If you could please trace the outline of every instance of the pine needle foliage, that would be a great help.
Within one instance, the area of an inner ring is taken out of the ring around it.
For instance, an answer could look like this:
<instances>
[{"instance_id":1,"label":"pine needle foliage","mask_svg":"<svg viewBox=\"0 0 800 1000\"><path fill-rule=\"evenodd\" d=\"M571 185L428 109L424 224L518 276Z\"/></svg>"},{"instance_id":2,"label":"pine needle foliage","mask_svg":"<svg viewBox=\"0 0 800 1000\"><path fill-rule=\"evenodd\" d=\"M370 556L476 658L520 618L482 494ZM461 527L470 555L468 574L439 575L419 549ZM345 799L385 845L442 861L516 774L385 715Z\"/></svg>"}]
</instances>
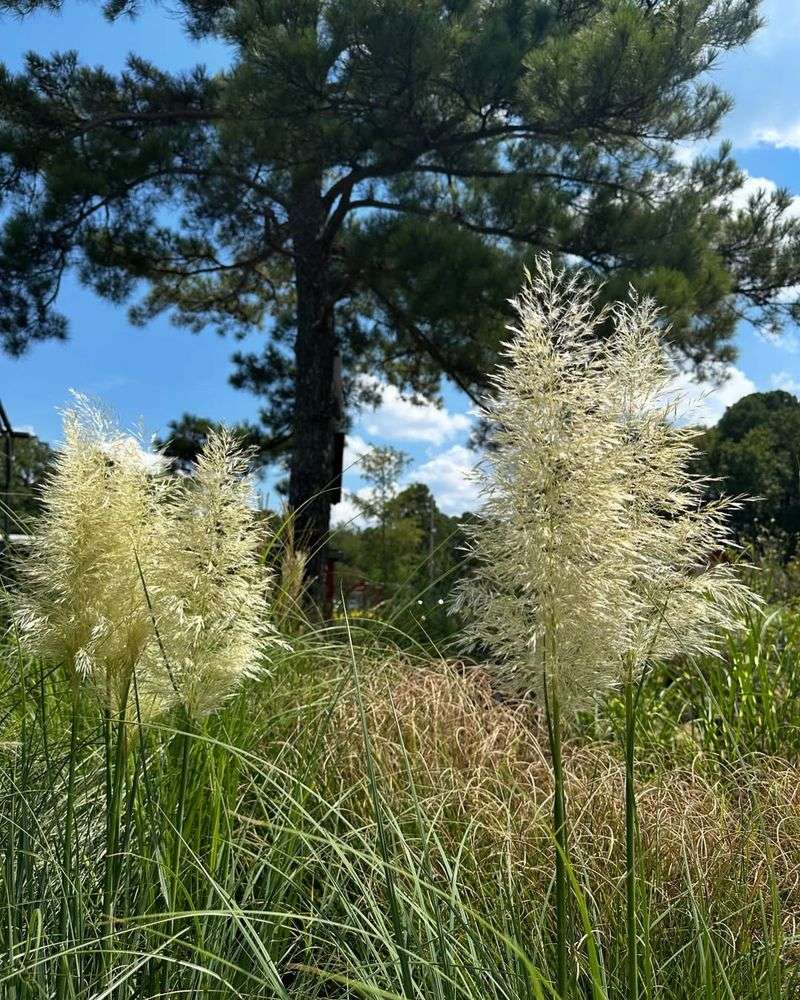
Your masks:
<instances>
[{"instance_id":1,"label":"pine needle foliage","mask_svg":"<svg viewBox=\"0 0 800 1000\"><path fill-rule=\"evenodd\" d=\"M495 394L484 406L494 428L494 449L480 475L484 502L482 519L466 529L477 570L460 584L456 605L469 612L466 641L489 648L506 683L516 693L543 697L545 685L552 685L562 704L576 707L650 660L713 651L722 632L733 629L756 600L728 561L717 558L731 542L726 519L739 500L704 503L705 481L691 473L694 430L676 420L678 402L670 389L675 373L661 342L661 321L651 301L635 299L598 311L593 293L578 277L555 273L548 257L541 257L514 304L518 319L504 348L505 362L493 376Z\"/></svg>"},{"instance_id":2,"label":"pine needle foliage","mask_svg":"<svg viewBox=\"0 0 800 1000\"><path fill-rule=\"evenodd\" d=\"M247 458L225 431L211 436L191 477L170 476L163 456L146 451L138 437L122 432L111 416L78 394L74 406L64 413L64 441L42 492L43 514L25 557L18 565L19 584L8 597L23 646L34 654L66 667L76 683L87 682L108 710L122 715L130 701L135 676L138 711L150 717L179 702L191 716L216 710L241 679L255 673L268 628L264 620L269 580L259 556L261 534L246 473Z\"/></svg>"}]
</instances>

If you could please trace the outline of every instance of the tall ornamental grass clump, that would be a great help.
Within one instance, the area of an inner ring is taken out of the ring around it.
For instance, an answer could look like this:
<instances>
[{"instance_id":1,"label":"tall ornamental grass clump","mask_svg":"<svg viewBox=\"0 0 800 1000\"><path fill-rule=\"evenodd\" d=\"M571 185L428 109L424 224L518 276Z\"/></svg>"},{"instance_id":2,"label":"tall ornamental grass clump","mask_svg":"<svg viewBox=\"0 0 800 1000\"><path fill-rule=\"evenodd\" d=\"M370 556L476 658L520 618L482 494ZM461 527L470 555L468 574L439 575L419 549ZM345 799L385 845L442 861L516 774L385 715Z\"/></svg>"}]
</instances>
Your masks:
<instances>
[{"instance_id":1,"label":"tall ornamental grass clump","mask_svg":"<svg viewBox=\"0 0 800 1000\"><path fill-rule=\"evenodd\" d=\"M27 552L17 565L17 584L7 598L22 650L50 667L65 670L72 694L70 744L61 865L66 877L60 921L62 940L76 924L82 882L81 849L74 838L77 749L81 726L95 704L101 709L105 784L102 965L104 981L113 981L122 856L139 780L146 780L146 756L131 764L131 732L139 744L147 738L147 727L172 708L179 729L174 742L181 767L176 812L169 820L175 835L163 859L165 905L174 906L179 897L192 733L199 719L218 710L246 677L257 676L271 630L266 617L269 580L262 555L263 535L247 473L247 457L225 431L209 437L192 476L171 476L163 456L145 451L139 438L121 431L112 419L82 396L64 416L64 442L42 492L43 512ZM72 980L66 955L56 990L58 998L69 995Z\"/></svg>"},{"instance_id":2,"label":"tall ornamental grass clump","mask_svg":"<svg viewBox=\"0 0 800 1000\"><path fill-rule=\"evenodd\" d=\"M732 544L726 517L737 501L704 502L705 481L691 473L694 431L676 420L676 401L669 388L675 375L662 346L660 322L652 302L635 299L601 311L583 280L557 274L543 256L514 305L518 317L484 411L494 430L494 445L482 473L483 517L467 529L476 570L461 583L456 605L468 613L467 640L489 651L496 671L513 694L536 697L546 709L555 781L554 814L558 993L567 996L568 845L561 746L562 716L613 685L624 685L626 706L628 997L638 995L633 765L636 686L647 663L677 656L713 652L722 636L738 627L746 611L758 602L721 553Z\"/></svg>"}]
</instances>

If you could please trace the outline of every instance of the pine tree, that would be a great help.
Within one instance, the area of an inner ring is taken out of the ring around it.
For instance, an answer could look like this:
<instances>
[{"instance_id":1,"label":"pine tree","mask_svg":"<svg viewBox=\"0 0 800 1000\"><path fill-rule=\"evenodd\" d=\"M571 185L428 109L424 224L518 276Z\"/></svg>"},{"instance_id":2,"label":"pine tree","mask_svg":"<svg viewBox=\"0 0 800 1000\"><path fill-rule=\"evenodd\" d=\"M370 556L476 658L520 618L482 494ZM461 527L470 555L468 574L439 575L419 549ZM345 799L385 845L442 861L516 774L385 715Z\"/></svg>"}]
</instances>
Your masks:
<instances>
[{"instance_id":1,"label":"pine tree","mask_svg":"<svg viewBox=\"0 0 800 1000\"><path fill-rule=\"evenodd\" d=\"M435 398L442 373L472 394L496 358L499 318L532 251L546 249L570 263L589 267L615 299L632 283L667 309L675 351L699 366L732 358L731 335L739 316L773 327L798 307L783 291L800 282L800 226L787 217L787 193L759 197L741 212L729 200L744 180L726 148L687 167L674 158L674 143L711 136L730 102L704 75L721 53L745 43L758 26L757 0L269 0L178 0L177 10L190 37L227 42L233 55L225 73L174 73L133 56L119 76L80 64L78 54L30 55L20 75L0 67L0 192L5 217L0 244L0 335L7 350L18 353L38 339L67 336L67 323L55 306L59 284L69 268L99 294L121 303L144 283L147 292L130 313L140 323L163 311L193 329L266 330L263 352L237 355L236 382L265 394L266 447L290 450L289 498L318 572L336 483L336 450L344 419L335 376L341 358L346 402L353 406L365 389L359 373L377 370L396 386ZM60 0L3 0L12 15L60 7ZM107 0L102 12L111 19L136 14L137 0Z\"/></svg>"}]
</instances>

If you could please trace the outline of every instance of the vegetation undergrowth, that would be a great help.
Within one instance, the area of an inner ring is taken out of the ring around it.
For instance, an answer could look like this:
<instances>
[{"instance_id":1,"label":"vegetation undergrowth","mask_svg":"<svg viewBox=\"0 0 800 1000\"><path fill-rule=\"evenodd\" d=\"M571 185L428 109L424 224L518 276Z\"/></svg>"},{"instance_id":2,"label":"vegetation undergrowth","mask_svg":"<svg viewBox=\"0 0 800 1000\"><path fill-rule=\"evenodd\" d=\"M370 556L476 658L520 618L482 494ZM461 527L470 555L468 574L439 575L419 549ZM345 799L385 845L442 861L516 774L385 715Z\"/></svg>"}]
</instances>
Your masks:
<instances>
[{"instance_id":1,"label":"vegetation undergrowth","mask_svg":"<svg viewBox=\"0 0 800 1000\"><path fill-rule=\"evenodd\" d=\"M551 779L545 726L537 709L497 698L482 668L400 648L371 628L324 627L297 639L265 678L252 682L220 712L187 731L178 714L145 726L131 721L121 776L119 838L109 858L105 819L105 728L101 711L85 705L73 735L70 691L64 675L23 656L11 640L4 646L0 834L3 855L0 984L3 997L151 997L167 995L269 997L553 997ZM638 805L641 842L638 854L639 965L643 996L789 998L796 987L797 922L800 917L800 762L796 750L800 711L791 693L798 643L796 620L788 608L731 642L726 658L649 674L642 689ZM571 871L577 927L569 958L580 996L625 996L624 710L615 694L569 729L563 750L571 823ZM103 903L107 866L113 866L114 904L110 924ZM73 844L66 844L67 810L73 811Z\"/></svg>"}]
</instances>

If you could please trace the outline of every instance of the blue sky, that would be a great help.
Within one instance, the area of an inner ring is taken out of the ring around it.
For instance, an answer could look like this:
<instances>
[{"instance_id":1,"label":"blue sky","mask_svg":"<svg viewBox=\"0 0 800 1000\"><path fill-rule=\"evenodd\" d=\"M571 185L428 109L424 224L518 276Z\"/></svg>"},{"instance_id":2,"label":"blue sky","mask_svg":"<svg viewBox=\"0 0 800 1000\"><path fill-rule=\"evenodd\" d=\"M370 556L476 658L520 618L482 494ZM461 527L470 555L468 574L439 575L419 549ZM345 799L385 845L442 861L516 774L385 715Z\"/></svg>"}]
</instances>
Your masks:
<instances>
[{"instance_id":1,"label":"blue sky","mask_svg":"<svg viewBox=\"0 0 800 1000\"><path fill-rule=\"evenodd\" d=\"M68 402L70 388L100 397L115 408L126 425L142 421L148 432L162 433L168 421L187 411L231 421L254 417L258 401L228 385L229 359L235 344L209 332L198 336L173 326L165 316L140 329L128 325L125 310L98 299L71 279L64 284L59 305L70 321L71 337L67 344L47 343L36 345L19 361L0 355L0 397L16 425L32 429L44 439L56 441L60 435L58 409ZM718 138L731 139L737 160L749 175L747 189L783 185L800 198L800 2L796 0L765 0L762 10L768 24L746 48L726 57L713 76L733 97L735 105ZM199 45L184 38L177 19L150 7L139 19L110 25L102 20L94 3L68 3L60 15L42 12L23 21L3 19L0 58L13 68L20 67L24 52L77 49L83 60L118 70L130 50L177 70L203 61L211 70L227 62L222 45ZM414 407L390 389L378 410L362 413L353 427L347 454L349 464L368 443L392 444L409 452L414 462L406 478L429 483L444 510L455 514L474 503L474 488L465 474L476 458L466 447L470 425L468 401L455 390L445 386L442 407ZM713 423L727 406L748 392L779 387L800 393L800 330L788 330L778 343L768 343L746 326L737 333L739 357L726 384L702 403L704 419ZM355 464L346 477L345 486L356 491L361 485ZM338 511L339 519L349 516L351 505L345 502ZM255 333L250 340L257 346L261 335Z\"/></svg>"}]
</instances>

